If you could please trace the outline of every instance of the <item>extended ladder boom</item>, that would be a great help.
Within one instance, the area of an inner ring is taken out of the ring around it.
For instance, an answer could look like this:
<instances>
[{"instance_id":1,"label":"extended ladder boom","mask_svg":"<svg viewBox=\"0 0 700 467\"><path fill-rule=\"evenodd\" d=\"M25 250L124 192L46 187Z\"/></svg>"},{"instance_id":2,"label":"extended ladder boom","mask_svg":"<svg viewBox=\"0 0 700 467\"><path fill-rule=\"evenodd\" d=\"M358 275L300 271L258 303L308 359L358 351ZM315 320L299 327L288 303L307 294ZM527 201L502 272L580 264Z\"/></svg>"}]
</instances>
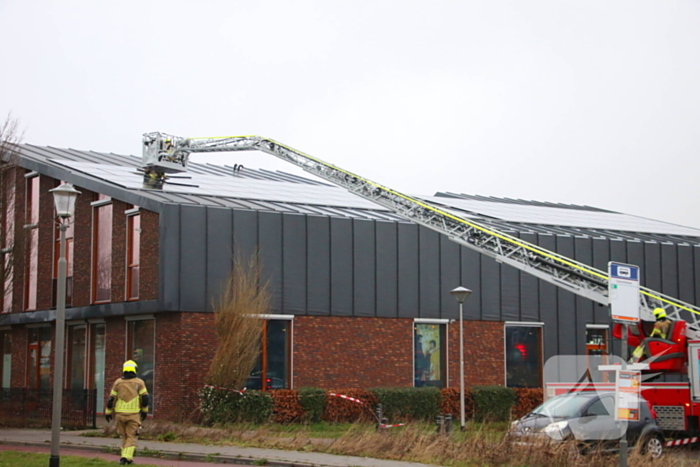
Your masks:
<instances>
[{"instance_id":1,"label":"extended ladder boom","mask_svg":"<svg viewBox=\"0 0 700 467\"><path fill-rule=\"evenodd\" d=\"M144 134L144 169L162 175L166 172L185 171L189 153L259 150L296 165L306 171L386 208L399 216L445 235L452 240L560 287L604 305L608 306L608 273L602 271L460 216L433 203L398 192L275 141L261 136L243 136L187 139L159 133ZM700 338L700 308L643 287L640 290L640 304L647 320L653 320L651 310L657 307L664 308L671 319L683 319L688 322L690 337Z\"/></svg>"}]
</instances>

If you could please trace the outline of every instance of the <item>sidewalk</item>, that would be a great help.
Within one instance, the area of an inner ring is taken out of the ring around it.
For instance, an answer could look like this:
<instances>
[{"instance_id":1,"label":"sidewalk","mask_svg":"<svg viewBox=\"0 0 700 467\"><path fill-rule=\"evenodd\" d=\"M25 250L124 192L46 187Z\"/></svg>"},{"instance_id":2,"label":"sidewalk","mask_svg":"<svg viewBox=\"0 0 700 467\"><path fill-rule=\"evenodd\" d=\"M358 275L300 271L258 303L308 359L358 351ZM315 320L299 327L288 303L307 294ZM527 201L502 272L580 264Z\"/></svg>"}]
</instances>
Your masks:
<instances>
[{"instance_id":1,"label":"sidewalk","mask_svg":"<svg viewBox=\"0 0 700 467\"><path fill-rule=\"evenodd\" d=\"M267 460L267 466L288 467L309 467L313 466L346 467L352 466L365 467L435 467L424 464L318 453L232 446L211 446L187 443L164 442L139 440L136 452L136 461L140 457L144 458L143 462L147 464L147 456L184 460L224 463L252 464L257 461ZM119 440L114 438L93 438L79 436L85 431L70 431L61 433L61 453L70 454L70 449L118 452ZM0 443L28 446L41 446L45 447L51 443L51 430L13 429L0 429Z\"/></svg>"}]
</instances>

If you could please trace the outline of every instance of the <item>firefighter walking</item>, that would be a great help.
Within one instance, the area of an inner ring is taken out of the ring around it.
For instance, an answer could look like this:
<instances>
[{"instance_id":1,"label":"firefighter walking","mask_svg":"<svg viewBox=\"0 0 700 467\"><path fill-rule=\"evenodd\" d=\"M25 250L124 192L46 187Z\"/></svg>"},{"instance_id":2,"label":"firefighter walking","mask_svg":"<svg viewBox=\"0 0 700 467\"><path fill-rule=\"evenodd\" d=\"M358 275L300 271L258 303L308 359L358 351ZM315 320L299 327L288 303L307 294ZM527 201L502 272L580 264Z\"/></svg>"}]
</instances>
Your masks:
<instances>
[{"instance_id":1,"label":"firefighter walking","mask_svg":"<svg viewBox=\"0 0 700 467\"><path fill-rule=\"evenodd\" d=\"M149 396L144 381L137 377L138 364L132 360L124 362L123 369L123 376L115 381L108 400L105 412L105 418L108 423L112 420L114 414L116 418L116 427L121 439L121 456L119 464L124 465L132 464L136 445L138 431L141 425L141 421L145 420L148 414Z\"/></svg>"}]
</instances>

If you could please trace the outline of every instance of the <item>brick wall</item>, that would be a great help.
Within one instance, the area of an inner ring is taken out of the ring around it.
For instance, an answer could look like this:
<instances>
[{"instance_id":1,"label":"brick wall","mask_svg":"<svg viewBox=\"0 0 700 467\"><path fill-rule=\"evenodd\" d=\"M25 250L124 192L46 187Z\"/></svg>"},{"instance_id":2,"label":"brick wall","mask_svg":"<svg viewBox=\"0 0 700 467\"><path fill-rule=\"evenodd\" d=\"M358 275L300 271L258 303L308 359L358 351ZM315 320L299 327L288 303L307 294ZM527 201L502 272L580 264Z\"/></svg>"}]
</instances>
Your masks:
<instances>
[{"instance_id":1,"label":"brick wall","mask_svg":"<svg viewBox=\"0 0 700 467\"><path fill-rule=\"evenodd\" d=\"M501 385L505 384L504 355L504 323L488 321L470 321L464 320L464 364L465 386L482 385ZM455 322L449 325L448 350L450 364L449 368L450 380L450 386L459 386L459 323Z\"/></svg>"},{"instance_id":2,"label":"brick wall","mask_svg":"<svg viewBox=\"0 0 700 467\"><path fill-rule=\"evenodd\" d=\"M395 319L348 317L327 317L299 316L294 319L294 388L310 386L328 389L335 387L353 387L364 388L394 386L413 386L413 319Z\"/></svg>"},{"instance_id":3,"label":"brick wall","mask_svg":"<svg viewBox=\"0 0 700 467\"><path fill-rule=\"evenodd\" d=\"M198 402L197 391L202 387L217 345L213 313L170 313L157 315L156 332L156 373L154 393L155 397L155 417L173 420L191 419L197 410Z\"/></svg>"},{"instance_id":4,"label":"brick wall","mask_svg":"<svg viewBox=\"0 0 700 467\"><path fill-rule=\"evenodd\" d=\"M158 298L159 286L159 238L160 234L159 227L159 216L157 213L145 210L141 210L141 233L140 264L140 287L139 296L140 300L154 300Z\"/></svg>"}]
</instances>

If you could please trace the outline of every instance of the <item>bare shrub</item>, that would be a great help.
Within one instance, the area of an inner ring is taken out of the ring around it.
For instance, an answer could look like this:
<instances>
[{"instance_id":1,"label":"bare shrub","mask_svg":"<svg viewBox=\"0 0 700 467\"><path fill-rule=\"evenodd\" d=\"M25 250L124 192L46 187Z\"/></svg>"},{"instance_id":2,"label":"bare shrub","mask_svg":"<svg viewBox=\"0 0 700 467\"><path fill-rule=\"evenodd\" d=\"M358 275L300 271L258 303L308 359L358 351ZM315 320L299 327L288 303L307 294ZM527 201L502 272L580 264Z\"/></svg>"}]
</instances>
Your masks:
<instances>
[{"instance_id":1,"label":"bare shrub","mask_svg":"<svg viewBox=\"0 0 700 467\"><path fill-rule=\"evenodd\" d=\"M267 282L261 282L261 266L258 253L246 260L238 253L234 259L234 268L214 309L215 313L215 323L219 344L206 378L207 383L216 386L238 390L242 389L261 352L261 337L265 323L259 316L269 311L271 300Z\"/></svg>"}]
</instances>

